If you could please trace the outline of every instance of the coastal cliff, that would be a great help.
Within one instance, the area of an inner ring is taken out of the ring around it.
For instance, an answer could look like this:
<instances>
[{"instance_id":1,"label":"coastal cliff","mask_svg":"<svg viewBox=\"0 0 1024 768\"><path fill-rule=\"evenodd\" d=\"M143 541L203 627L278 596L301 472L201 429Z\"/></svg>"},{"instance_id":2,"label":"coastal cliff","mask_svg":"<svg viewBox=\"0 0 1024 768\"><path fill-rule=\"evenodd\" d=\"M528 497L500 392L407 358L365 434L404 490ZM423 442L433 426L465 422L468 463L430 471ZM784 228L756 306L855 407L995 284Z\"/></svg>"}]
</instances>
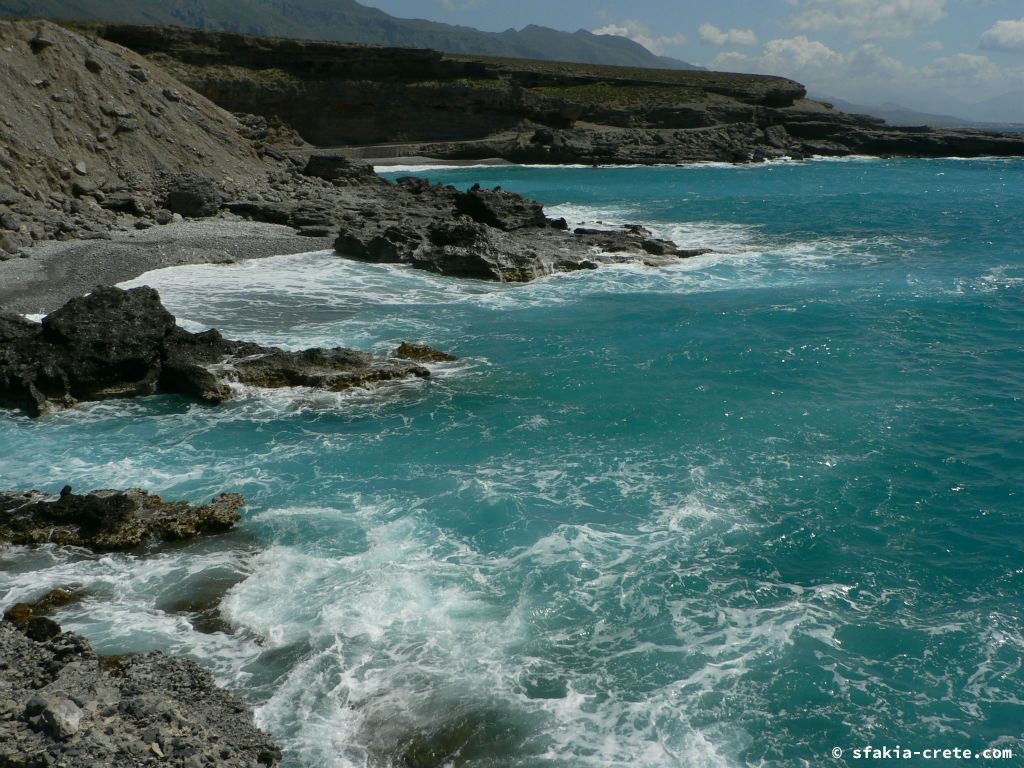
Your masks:
<instances>
[{"instance_id":1,"label":"coastal cliff","mask_svg":"<svg viewBox=\"0 0 1024 768\"><path fill-rule=\"evenodd\" d=\"M0 94L17 107L0 120L0 163L11 183L0 183L0 256L45 240L108 239L116 234L191 219L246 220L290 227L309 239L308 252L333 243L340 255L372 261L402 263L443 274L506 281L526 281L554 272L593 268L603 263L633 259L655 266L696 254L700 249L682 249L636 228L602 233L569 231L566 222L547 219L541 204L501 190L464 192L420 184L389 184L375 174L370 166L334 155L315 152L275 115L272 120L250 114L233 115L179 81L161 65L174 63L164 55L148 60L120 44L45 22L0 22L0 41L8 51ZM325 46L321 68L361 69L365 77L387 84L385 63L378 66L370 48ZM438 60L439 73L449 66L436 54L406 50L411 70L422 56ZM245 63L244 53L228 47L220 55ZM261 39L235 36L230 40L262 46ZM209 248L209 260L224 260L220 250ZM349 56L341 64L332 58L339 49ZM70 295L94 288L93 280ZM750 98L777 99L768 92ZM170 29L170 38L187 33Z\"/></svg>"},{"instance_id":2,"label":"coastal cliff","mask_svg":"<svg viewBox=\"0 0 1024 768\"><path fill-rule=\"evenodd\" d=\"M843 113L824 103L808 99L803 85L780 77L716 72L645 69L447 54L425 50L290 40L182 28L101 25L90 28L99 36L138 52L226 110L284 122L317 147L343 147L353 157L424 156L443 159L503 158L515 162L641 164L705 161L749 162L786 156L836 155L967 156L1024 154L1024 136L978 131L889 126L876 117Z\"/></svg>"}]
</instances>

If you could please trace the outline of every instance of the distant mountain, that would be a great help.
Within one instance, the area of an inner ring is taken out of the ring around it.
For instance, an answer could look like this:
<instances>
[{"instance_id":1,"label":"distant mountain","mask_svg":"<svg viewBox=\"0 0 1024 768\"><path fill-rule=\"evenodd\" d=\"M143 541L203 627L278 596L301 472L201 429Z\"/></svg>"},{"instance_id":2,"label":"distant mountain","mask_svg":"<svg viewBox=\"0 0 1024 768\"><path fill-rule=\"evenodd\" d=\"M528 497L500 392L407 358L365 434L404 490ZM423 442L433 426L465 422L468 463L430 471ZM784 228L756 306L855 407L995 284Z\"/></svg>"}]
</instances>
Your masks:
<instances>
[{"instance_id":1,"label":"distant mountain","mask_svg":"<svg viewBox=\"0 0 1024 768\"><path fill-rule=\"evenodd\" d=\"M1020 116L1021 123L1014 123L985 118L995 115L1006 115L1006 104L1015 104L1011 95L982 104L965 107L960 105L958 107L977 115L978 119L972 120L951 115L920 112L889 102L879 105L863 105L836 98L813 96L812 98L830 103L838 110L849 113L870 115L884 119L889 124L895 126L920 126L925 125L941 128L967 128L1008 132L1024 132L1024 113Z\"/></svg>"},{"instance_id":2,"label":"distant mountain","mask_svg":"<svg viewBox=\"0 0 1024 768\"><path fill-rule=\"evenodd\" d=\"M976 119L990 121L994 119L1008 120L1017 123L1024 123L1024 91L1011 92L997 97L973 104L969 108L972 114Z\"/></svg>"},{"instance_id":3,"label":"distant mountain","mask_svg":"<svg viewBox=\"0 0 1024 768\"><path fill-rule=\"evenodd\" d=\"M417 19L401 19L351 0L0 0L0 15L161 25L169 24L262 35L434 49L454 53L637 67L689 70L701 69L685 62L656 55L634 41L621 36L593 34L585 30L570 33L534 25L497 33Z\"/></svg>"}]
</instances>

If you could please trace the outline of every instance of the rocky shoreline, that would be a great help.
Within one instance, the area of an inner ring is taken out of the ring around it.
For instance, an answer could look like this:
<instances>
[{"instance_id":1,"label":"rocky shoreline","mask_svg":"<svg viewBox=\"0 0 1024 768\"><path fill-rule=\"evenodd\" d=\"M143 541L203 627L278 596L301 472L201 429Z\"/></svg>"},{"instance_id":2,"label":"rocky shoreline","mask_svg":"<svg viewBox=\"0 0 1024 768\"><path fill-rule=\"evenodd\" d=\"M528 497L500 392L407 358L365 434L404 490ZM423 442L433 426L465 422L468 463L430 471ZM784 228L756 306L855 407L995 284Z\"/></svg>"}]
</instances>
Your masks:
<instances>
[{"instance_id":1,"label":"rocky shoreline","mask_svg":"<svg viewBox=\"0 0 1024 768\"><path fill-rule=\"evenodd\" d=\"M33 260L32 245L54 240L131 240L130 232L174 226L175 222L225 217L287 227L310 240L309 251L332 239L340 255L380 262L402 263L448 275L514 281L635 258L655 266L695 253L636 230L609 233L595 240L592 233L569 232L565 223L545 218L541 204L501 190L460 192L414 180L392 185L376 175L370 166L329 152L282 152L280 144L303 145L301 139L261 117L231 115L178 81L153 62L108 41L91 38L47 22L0 22L0 44L10 51L8 77L0 79L0 94L25 110L0 119L0 163L9 173L12 183L0 187L0 252ZM224 258L213 248L191 254L196 261Z\"/></svg>"},{"instance_id":2,"label":"rocky shoreline","mask_svg":"<svg viewBox=\"0 0 1024 768\"><path fill-rule=\"evenodd\" d=\"M255 726L251 712L243 701L217 685L211 674L190 660L176 659L157 652L121 657L102 657L82 637L62 631L54 621L40 617L21 627L10 618L0 622L0 765L37 768L58 765L103 768L110 766L174 765L189 768L214 765L247 768L279 766L282 752L272 740Z\"/></svg>"},{"instance_id":3,"label":"rocky shoreline","mask_svg":"<svg viewBox=\"0 0 1024 768\"><path fill-rule=\"evenodd\" d=\"M156 652L116 657L98 655L83 637L64 631L49 615L86 597L82 592L55 588L34 602L9 605L0 624L0 765L24 768L55 766L141 766L145 765L271 767L280 764L281 751L268 735L256 728L251 711L243 701L217 685L211 674L195 663ZM237 494L224 494L203 505L165 501L140 489L99 491L76 495L67 487L58 497L32 491L0 493L0 545L38 545L46 543L87 548L95 552L130 551L227 531L240 519L239 510L245 501Z\"/></svg>"},{"instance_id":4,"label":"rocky shoreline","mask_svg":"<svg viewBox=\"0 0 1024 768\"><path fill-rule=\"evenodd\" d=\"M417 51L285 41L194 31L107 27L78 31L46 22L0 22L0 96L6 106L0 125L0 406L36 416L87 401L169 392L213 405L226 401L242 386L339 389L431 375L425 364L454 360L453 356L410 342L384 357L342 348L293 352L181 329L151 288L122 291L109 285L160 267L332 249L342 257L422 269L453 277L522 282L546 275L633 261L656 269L708 251L658 238L640 226L571 230L564 220L549 219L540 203L500 189L457 189L412 178L389 184L354 157L383 150L459 160L488 157L551 163L666 163L714 160L741 162L816 154L1024 154L1024 139L984 133L894 129L808 101L801 85L779 78L698 73L616 75L587 66L562 68ZM0 628L0 766L86 765L276 766L282 753L254 724L250 710L194 663L153 653L114 659L101 657L81 638L65 632L46 614L74 595L51 593L36 603L12 606ZM57 496L31 492L0 493L0 545L59 545L128 552L232 528L243 499L229 493L201 506L167 501L138 489L76 494L69 488ZM351 140L341 152L318 149L338 136ZM444 103L433 124L423 119L425 105ZM402 142L390 141L412 126L429 131ZM47 313L39 323L17 313Z\"/></svg>"}]
</instances>

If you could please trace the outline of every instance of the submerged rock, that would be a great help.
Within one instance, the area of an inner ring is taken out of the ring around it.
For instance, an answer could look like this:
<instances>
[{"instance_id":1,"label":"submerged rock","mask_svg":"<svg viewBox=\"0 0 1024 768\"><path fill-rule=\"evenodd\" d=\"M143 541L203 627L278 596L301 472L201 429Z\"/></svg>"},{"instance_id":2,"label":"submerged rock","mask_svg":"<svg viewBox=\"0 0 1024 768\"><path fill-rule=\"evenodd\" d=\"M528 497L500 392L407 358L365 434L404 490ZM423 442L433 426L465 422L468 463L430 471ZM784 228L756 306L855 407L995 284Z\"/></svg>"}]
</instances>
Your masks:
<instances>
[{"instance_id":1,"label":"submerged rock","mask_svg":"<svg viewBox=\"0 0 1024 768\"><path fill-rule=\"evenodd\" d=\"M403 342L395 351L395 356L421 362L448 362L457 361L458 357L426 345Z\"/></svg>"},{"instance_id":2,"label":"submerged rock","mask_svg":"<svg viewBox=\"0 0 1024 768\"><path fill-rule=\"evenodd\" d=\"M14 314L0 312L0 406L22 409L37 417L55 406L71 406L78 402L165 392L180 394L210 403L220 403L232 397L231 383L263 387L309 386L337 391L374 382L410 377L429 377L429 370L409 362L383 358L342 348L290 352L241 341L228 340L215 330L194 334L177 327L174 317L163 306L156 291L145 286L127 291L112 287L100 287L87 297L75 298L37 324Z\"/></svg>"},{"instance_id":3,"label":"submerged rock","mask_svg":"<svg viewBox=\"0 0 1024 768\"><path fill-rule=\"evenodd\" d=\"M102 552L131 550L153 542L186 540L206 534L228 531L240 518L239 510L245 503L242 496L232 493L220 495L207 504L195 505L185 502L166 502L160 497L139 489L94 491L86 494L74 494L68 489L57 497L36 491L0 493L0 543L23 545L50 543L83 547ZM40 613L30 605L30 616L20 616L26 620ZM57 595L53 595L52 606L45 604L41 608L56 607Z\"/></svg>"},{"instance_id":4,"label":"submerged rock","mask_svg":"<svg viewBox=\"0 0 1024 768\"><path fill-rule=\"evenodd\" d=\"M155 652L112 659L98 656L85 640L54 625L56 632L44 637L27 634L7 620L0 625L0 766L130 766L154 764L224 766L228 768L272 768L280 764L281 752L271 738L256 727L250 710L239 698L217 686L212 676L193 662Z\"/></svg>"},{"instance_id":5,"label":"submerged rock","mask_svg":"<svg viewBox=\"0 0 1024 768\"><path fill-rule=\"evenodd\" d=\"M46 593L43 597L33 602L18 602L6 610L3 615L3 620L11 622L23 630L27 630L36 619L47 617L58 609L75 603L83 599L86 595L85 591L55 588Z\"/></svg>"}]
</instances>

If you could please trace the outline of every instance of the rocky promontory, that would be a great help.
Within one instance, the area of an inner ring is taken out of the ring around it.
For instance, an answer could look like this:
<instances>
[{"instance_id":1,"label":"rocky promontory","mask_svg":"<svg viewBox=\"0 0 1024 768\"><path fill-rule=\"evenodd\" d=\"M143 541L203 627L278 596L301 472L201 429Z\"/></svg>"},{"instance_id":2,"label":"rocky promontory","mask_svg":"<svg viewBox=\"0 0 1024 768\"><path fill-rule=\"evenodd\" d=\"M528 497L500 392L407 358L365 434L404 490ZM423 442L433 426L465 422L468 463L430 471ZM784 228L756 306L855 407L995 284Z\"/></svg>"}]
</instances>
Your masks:
<instances>
[{"instance_id":1,"label":"rocky promontory","mask_svg":"<svg viewBox=\"0 0 1024 768\"><path fill-rule=\"evenodd\" d=\"M75 494L70 487L55 496L38 492L0 492L0 544L33 545L48 543L86 548L98 552L133 550L152 543L184 541L206 534L226 532L238 521L244 500L239 494L221 494L207 504L195 505L185 502L168 502L141 489L92 491L86 494Z\"/></svg>"},{"instance_id":2,"label":"rocky promontory","mask_svg":"<svg viewBox=\"0 0 1024 768\"><path fill-rule=\"evenodd\" d=\"M82 637L62 631L56 623L43 617L20 629L12 620L0 621L0 765L34 768L60 765L99 768L157 765L268 768L279 765L282 753L270 737L256 727L250 710L242 700L216 685L212 675L190 660L172 658L158 652L121 657L101 657Z\"/></svg>"},{"instance_id":3,"label":"rocky promontory","mask_svg":"<svg viewBox=\"0 0 1024 768\"><path fill-rule=\"evenodd\" d=\"M489 190L475 186L466 191L409 176L386 188L386 196L404 212L400 220L385 216L344 214L335 249L345 256L381 263L402 263L444 275L522 283L547 274L597 268L601 264L639 262L651 266L664 266L707 251L681 249L673 242L657 238L644 228L636 226L605 230L570 230L566 220L547 218L540 203L497 188Z\"/></svg>"},{"instance_id":4,"label":"rocky promontory","mask_svg":"<svg viewBox=\"0 0 1024 768\"><path fill-rule=\"evenodd\" d=\"M73 299L38 323L12 313L0 314L0 406L21 409L36 417L55 407L70 407L78 402L161 393L175 393L213 404L232 398L234 384L268 388L306 386L337 391L382 381L412 377L429 378L429 370L409 360L386 358L343 348L309 350L293 352L225 338L215 330L192 334L176 325L175 318L163 306L156 291L147 287L126 290L103 286L87 296Z\"/></svg>"}]
</instances>

